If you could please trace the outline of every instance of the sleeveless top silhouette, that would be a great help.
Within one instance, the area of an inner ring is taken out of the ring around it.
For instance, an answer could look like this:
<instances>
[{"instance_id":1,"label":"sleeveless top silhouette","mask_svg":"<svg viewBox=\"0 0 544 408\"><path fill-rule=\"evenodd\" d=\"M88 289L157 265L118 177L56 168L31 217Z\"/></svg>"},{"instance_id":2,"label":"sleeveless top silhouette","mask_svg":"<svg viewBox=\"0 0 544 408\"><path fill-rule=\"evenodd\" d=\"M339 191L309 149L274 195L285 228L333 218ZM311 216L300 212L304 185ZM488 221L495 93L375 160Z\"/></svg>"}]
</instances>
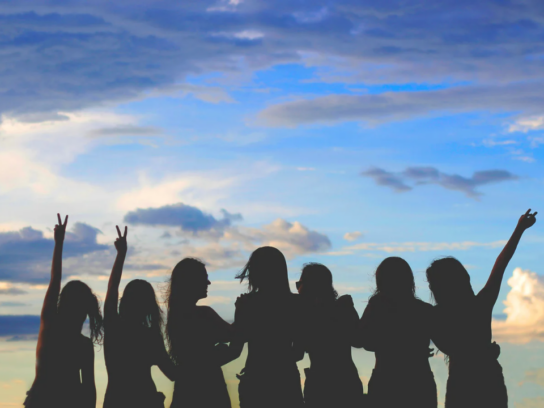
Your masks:
<instances>
[{"instance_id":1,"label":"sleeveless top silhouette","mask_svg":"<svg viewBox=\"0 0 544 408\"><path fill-rule=\"evenodd\" d=\"M434 323L433 340L439 349L449 356L449 374L446 395L446 408L472 408L481 407L506 408L509 404L501 366L497 359L500 353L500 348L496 343L492 343L492 332L491 328L492 312L492 303L485 299L485 293L480 292L477 296L460 304L456 304L452 310L439 306L435 306L433 319Z\"/></svg>"},{"instance_id":2,"label":"sleeveless top silhouette","mask_svg":"<svg viewBox=\"0 0 544 408\"><path fill-rule=\"evenodd\" d=\"M257 292L243 295L238 300L236 306L236 330L244 341L248 343L248 355L245 366L240 377L239 391L241 408L298 408L303 406L303 400L299 373L292 344L299 338L301 319L301 308L299 295L289 293L281 295L270 295Z\"/></svg>"},{"instance_id":3,"label":"sleeveless top silhouette","mask_svg":"<svg viewBox=\"0 0 544 408\"><path fill-rule=\"evenodd\" d=\"M65 335L58 321L48 329L52 331L44 340L38 353L42 357L36 361L36 378L25 399L24 406L28 408L69 408L86 405L84 399L80 374L85 358L93 358L94 350L92 341L80 333L73 335Z\"/></svg>"},{"instance_id":4,"label":"sleeveless top silhouette","mask_svg":"<svg viewBox=\"0 0 544 408\"><path fill-rule=\"evenodd\" d=\"M231 404L223 374L216 344L230 341L231 334L214 323L215 319L219 318L213 309L206 306L193 306L185 312L177 323L179 327L179 334L176 340L177 360L177 372L172 403L171 407L196 408L230 408Z\"/></svg>"},{"instance_id":5,"label":"sleeveless top silhouette","mask_svg":"<svg viewBox=\"0 0 544 408\"><path fill-rule=\"evenodd\" d=\"M375 352L376 363L368 385L368 395L372 406L377 408L404 407L437 408L437 389L428 359L431 334L431 324L432 306L418 299L413 299L394 305L388 302L381 294L371 298L363 315L362 319L366 319L366 330L361 333L364 349Z\"/></svg>"},{"instance_id":6,"label":"sleeveless top silhouette","mask_svg":"<svg viewBox=\"0 0 544 408\"><path fill-rule=\"evenodd\" d=\"M159 364L160 359L165 357L166 352L162 336L146 327L130 325L117 317L112 323L111 319L106 319L104 343L104 353L108 376L108 383L103 408L127 408L131 407L152 408L164 408L164 395L158 392L151 374L151 366Z\"/></svg>"},{"instance_id":7,"label":"sleeveless top silhouette","mask_svg":"<svg viewBox=\"0 0 544 408\"><path fill-rule=\"evenodd\" d=\"M304 391L305 406L309 408L328 408L332 407L343 408L359 408L364 406L364 395L363 386L356 367L352 360L351 345L354 333L358 326L359 316L354 307L351 296L345 295L333 301L320 305L304 304L304 324L303 345L311 360L311 368L305 369L306 375Z\"/></svg>"}]
</instances>

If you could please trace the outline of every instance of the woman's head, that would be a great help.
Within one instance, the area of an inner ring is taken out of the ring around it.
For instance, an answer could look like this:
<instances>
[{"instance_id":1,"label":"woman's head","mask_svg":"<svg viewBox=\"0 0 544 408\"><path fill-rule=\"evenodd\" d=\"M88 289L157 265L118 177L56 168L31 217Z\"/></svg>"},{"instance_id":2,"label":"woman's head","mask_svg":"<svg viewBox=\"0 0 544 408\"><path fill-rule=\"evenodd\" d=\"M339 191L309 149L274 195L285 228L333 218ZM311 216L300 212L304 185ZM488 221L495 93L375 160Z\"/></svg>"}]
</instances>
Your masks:
<instances>
[{"instance_id":1,"label":"woman's head","mask_svg":"<svg viewBox=\"0 0 544 408\"><path fill-rule=\"evenodd\" d=\"M268 292L285 293L290 293L287 265L284 255L278 249L268 246L257 248L252 254L243 269L236 277L242 281L248 279L248 289L252 292L260 292L264 291Z\"/></svg>"},{"instance_id":2,"label":"woman's head","mask_svg":"<svg viewBox=\"0 0 544 408\"><path fill-rule=\"evenodd\" d=\"M427 280L432 294L437 304L442 305L448 305L463 299L474 297L474 293L470 281L470 277L464 266L454 257L446 257L433 261L426 271Z\"/></svg>"},{"instance_id":3,"label":"woman's head","mask_svg":"<svg viewBox=\"0 0 544 408\"><path fill-rule=\"evenodd\" d=\"M301 295L316 297L322 299L335 300L338 296L338 295L333 286L333 279L331 271L324 265L317 263L308 263L303 266L302 274L298 283L297 281L297 287Z\"/></svg>"},{"instance_id":4,"label":"woman's head","mask_svg":"<svg viewBox=\"0 0 544 408\"><path fill-rule=\"evenodd\" d=\"M122 320L131 324L145 326L160 331L163 323L162 312L156 298L155 292L151 284L145 280L135 279L128 283L124 290L119 306L119 315Z\"/></svg>"},{"instance_id":5,"label":"woman's head","mask_svg":"<svg viewBox=\"0 0 544 408\"><path fill-rule=\"evenodd\" d=\"M98 298L86 284L78 280L74 280L67 283L63 288L60 294L57 308L57 312L64 326L70 330L80 331L87 317L89 318L89 322L91 334L91 340L96 344L100 344L103 337L103 321Z\"/></svg>"},{"instance_id":6,"label":"woman's head","mask_svg":"<svg viewBox=\"0 0 544 408\"><path fill-rule=\"evenodd\" d=\"M388 257L381 262L377 269L375 274L376 284L376 288L374 295L381 294L395 299L410 298L415 298L415 284L412 270L408 263L403 259L399 257Z\"/></svg>"},{"instance_id":7,"label":"woman's head","mask_svg":"<svg viewBox=\"0 0 544 408\"><path fill-rule=\"evenodd\" d=\"M182 335L183 330L179 322L180 317L188 307L194 306L198 300L207 297L207 289L210 284L204 262L194 258L184 258L173 269L167 290L167 312L166 335L169 348L169 353L174 362L177 362L178 350L178 343L177 339Z\"/></svg>"}]
</instances>

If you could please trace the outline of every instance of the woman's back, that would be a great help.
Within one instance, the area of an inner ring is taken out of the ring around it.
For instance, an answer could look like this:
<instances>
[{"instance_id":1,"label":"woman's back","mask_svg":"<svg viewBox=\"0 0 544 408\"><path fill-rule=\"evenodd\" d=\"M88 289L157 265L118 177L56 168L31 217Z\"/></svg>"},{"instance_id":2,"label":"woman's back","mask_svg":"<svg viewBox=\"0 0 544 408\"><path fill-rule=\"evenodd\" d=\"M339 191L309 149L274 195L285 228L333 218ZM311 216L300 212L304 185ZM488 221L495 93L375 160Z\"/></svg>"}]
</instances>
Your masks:
<instances>
[{"instance_id":1,"label":"woman's back","mask_svg":"<svg viewBox=\"0 0 544 408\"><path fill-rule=\"evenodd\" d=\"M301 308L299 296L291 293L278 296L272 296L260 293L251 293L242 297L237 306L237 327L243 334L244 340L248 342L248 356L246 368L256 369L264 365L268 366L287 365L294 366L296 362L293 356L293 343L300 337L300 318Z\"/></svg>"}]
</instances>

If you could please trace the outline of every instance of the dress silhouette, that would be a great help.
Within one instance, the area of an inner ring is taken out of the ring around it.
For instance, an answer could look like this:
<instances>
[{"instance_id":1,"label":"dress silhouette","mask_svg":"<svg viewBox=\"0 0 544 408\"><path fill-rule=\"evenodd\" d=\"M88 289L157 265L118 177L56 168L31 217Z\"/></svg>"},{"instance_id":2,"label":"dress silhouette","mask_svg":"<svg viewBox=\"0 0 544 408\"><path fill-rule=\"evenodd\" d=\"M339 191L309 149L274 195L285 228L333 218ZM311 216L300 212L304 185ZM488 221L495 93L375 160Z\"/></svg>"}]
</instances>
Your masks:
<instances>
[{"instance_id":1,"label":"dress silhouette","mask_svg":"<svg viewBox=\"0 0 544 408\"><path fill-rule=\"evenodd\" d=\"M450 257L439 259L433 262L427 270L427 280L436 303L433 319L433 341L439 349L447 355L449 360L449 375L446 394L446 408L478 408L482 407L503 408L508 407L508 397L501 366L498 361L500 348L496 343L492 343L492 334L491 325L493 308L498 297L503 276L506 268L515 251L524 231L536 222L535 215L528 210L519 220L516 229L496 261L485 287L476 296L473 291L468 273L462 264L454 258Z\"/></svg>"},{"instance_id":2,"label":"dress silhouette","mask_svg":"<svg viewBox=\"0 0 544 408\"><path fill-rule=\"evenodd\" d=\"M306 408L360 408L365 406L363 386L356 367L352 359L351 347L358 328L359 318L350 295L345 295L339 298L333 286L332 274L328 268L323 265L314 263L304 265L300 280L296 283L303 303L303 329L302 342L304 349L309 355L312 367L305 369L306 377L304 388L304 399Z\"/></svg>"},{"instance_id":3,"label":"dress silhouette","mask_svg":"<svg viewBox=\"0 0 544 408\"><path fill-rule=\"evenodd\" d=\"M105 332L104 345L104 352L108 376L108 383L103 408L164 408L164 395L158 391L151 375L151 367L156 364L168 378L173 381L175 368L166 350L162 333L162 312L157 302L153 287L146 281L137 279L128 283L125 289L118 309L119 286L127 250L127 228L122 236L117 226L118 237L115 243L117 255L109 281L104 313Z\"/></svg>"},{"instance_id":4,"label":"dress silhouette","mask_svg":"<svg viewBox=\"0 0 544 408\"><path fill-rule=\"evenodd\" d=\"M242 281L247 278L250 292L240 297L236 304L235 325L238 338L248 343L248 355L244 370L240 376L239 393L241 408L298 408L304 406L299 373L296 361L302 359L303 353L297 344L300 340L301 308L299 296L290 292L286 262L283 255L278 249L271 247L261 247L254 251L245 267L237 277Z\"/></svg>"},{"instance_id":5,"label":"dress silhouette","mask_svg":"<svg viewBox=\"0 0 544 408\"><path fill-rule=\"evenodd\" d=\"M169 284L168 300L167 336L170 354L177 366L173 399L171 407L196 408L231 408L231 403L221 367L238 356L239 352L235 354L223 343L230 342L233 336L233 327L226 322L210 307L195 305L199 300L207 297L207 290L210 283L205 265L197 259L185 258L177 264L173 271Z\"/></svg>"},{"instance_id":6,"label":"dress silhouette","mask_svg":"<svg viewBox=\"0 0 544 408\"><path fill-rule=\"evenodd\" d=\"M388 257L378 267L376 273L376 291L370 299L361 319L358 346L363 346L366 350L375 352L376 363L368 385L368 393L371 406L377 408L407 407L430 408L437 408L437 389L428 359L430 355L431 322L432 306L416 298L413 273L407 262L400 257Z\"/></svg>"},{"instance_id":7,"label":"dress silhouette","mask_svg":"<svg viewBox=\"0 0 544 408\"><path fill-rule=\"evenodd\" d=\"M68 217L67 215L63 224L58 214L58 222L54 231L55 246L53 256L50 282L46 293L42 310L39 335L36 353L36 372L35 379L24 403L26 408L71 408L75 407L90 408L96 406L96 391L94 375L94 344L99 344L102 339L102 318L97 298L85 283L75 280L66 284L60 293L62 273L62 253ZM83 325L88 316L90 324L91 338L86 337L81 333Z\"/></svg>"}]
</instances>

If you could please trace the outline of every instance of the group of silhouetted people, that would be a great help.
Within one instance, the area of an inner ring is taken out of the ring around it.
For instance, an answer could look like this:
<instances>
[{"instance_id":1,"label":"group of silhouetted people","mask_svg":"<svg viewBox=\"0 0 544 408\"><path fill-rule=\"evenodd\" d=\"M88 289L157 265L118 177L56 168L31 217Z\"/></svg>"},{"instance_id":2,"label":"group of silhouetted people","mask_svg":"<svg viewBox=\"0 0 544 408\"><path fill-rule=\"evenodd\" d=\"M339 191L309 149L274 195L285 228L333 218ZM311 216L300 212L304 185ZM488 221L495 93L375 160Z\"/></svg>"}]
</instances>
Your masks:
<instances>
[{"instance_id":1,"label":"group of silhouetted people","mask_svg":"<svg viewBox=\"0 0 544 408\"><path fill-rule=\"evenodd\" d=\"M282 253L272 246L255 249L237 278L248 283L248 292L237 298L234 323L225 322L211 307L196 304L206 297L210 282L204 263L194 258L185 258L174 267L168 286L166 325L153 287L145 280L136 279L128 283L119 302L119 286L127 250L127 227L122 234L117 226L117 254L110 278L102 317L98 299L84 282L72 280L61 289L63 244L68 216L63 223L59 214L54 234L55 241L50 282L43 305L37 349L36 377L24 403L27 408L68 408L97 406L94 374L94 345L103 344L108 380L104 408L164 408L165 396L157 390L151 375L151 366L156 365L175 384L171 408L230 408L231 404L221 366L239 357L246 342L249 349L245 366L239 376L240 408L393 408L398 407L437 408L437 389L428 359L433 355L430 342L446 355L449 367L446 397L446 408L507 408L507 393L499 360L500 347L492 341L491 323L493 307L497 299L504 273L524 231L535 223L535 214L528 211L520 218L513 234L497 259L485 287L475 296L467 270L457 259L450 257L434 260L425 272L436 306L425 303L416 296L413 272L406 261L398 257L388 257L376 269L376 288L360 320L350 295L339 297L333 286L333 275L326 266L316 263L306 264L297 283L298 295L291 292L286 261ZM352 347L362 348L375 353L376 361L366 395L351 353ZM297 363L308 353L312 365L305 370L306 378L303 390ZM82 334L83 323L89 318L90 339Z\"/></svg>"}]
</instances>

